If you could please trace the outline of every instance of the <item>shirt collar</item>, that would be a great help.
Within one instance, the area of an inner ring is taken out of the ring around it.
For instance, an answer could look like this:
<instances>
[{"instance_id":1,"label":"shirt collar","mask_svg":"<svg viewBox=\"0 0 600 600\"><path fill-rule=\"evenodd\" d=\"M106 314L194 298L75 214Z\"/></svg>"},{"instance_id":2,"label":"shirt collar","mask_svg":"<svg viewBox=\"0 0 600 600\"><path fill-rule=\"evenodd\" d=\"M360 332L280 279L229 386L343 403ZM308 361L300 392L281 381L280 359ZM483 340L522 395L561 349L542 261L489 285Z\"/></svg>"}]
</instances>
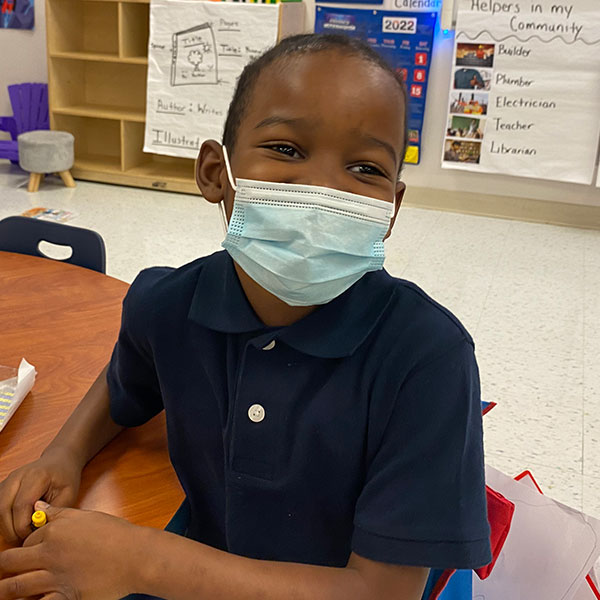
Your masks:
<instances>
[{"instance_id":1,"label":"shirt collar","mask_svg":"<svg viewBox=\"0 0 600 600\"><path fill-rule=\"evenodd\" d=\"M226 333L241 333L264 329L265 326L255 313L247 299L236 274L232 259L226 251L219 251L208 257L202 261L202 268L198 276L196 287L192 300L188 318L207 328Z\"/></svg>"},{"instance_id":2,"label":"shirt collar","mask_svg":"<svg viewBox=\"0 0 600 600\"><path fill-rule=\"evenodd\" d=\"M358 282L341 295L290 326L279 328L273 336L299 351L321 358L339 358L352 355L370 334L390 303L397 288L392 277L384 270L366 273ZM227 252L220 251L207 258L199 275L188 318L207 328L226 333L239 333L268 330L254 312L244 293L234 268L233 261Z\"/></svg>"}]
</instances>

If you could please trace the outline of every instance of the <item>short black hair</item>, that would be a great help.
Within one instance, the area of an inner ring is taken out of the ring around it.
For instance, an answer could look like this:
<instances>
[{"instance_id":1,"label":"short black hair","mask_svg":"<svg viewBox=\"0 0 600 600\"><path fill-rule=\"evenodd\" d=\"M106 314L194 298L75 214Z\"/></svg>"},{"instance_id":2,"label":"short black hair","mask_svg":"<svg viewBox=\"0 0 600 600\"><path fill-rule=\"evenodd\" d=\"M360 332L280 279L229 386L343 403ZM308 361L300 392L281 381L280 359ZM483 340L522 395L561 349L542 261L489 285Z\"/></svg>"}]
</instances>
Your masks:
<instances>
[{"instance_id":1,"label":"short black hair","mask_svg":"<svg viewBox=\"0 0 600 600\"><path fill-rule=\"evenodd\" d=\"M359 39L342 34L300 34L285 38L258 57L246 65L238 79L235 91L229 107L224 127L223 144L232 155L235 144L238 130L250 101L255 86L260 73L268 66L279 60L305 54L336 50L344 54L356 56L374 64L390 74L397 83L403 99L404 109L404 128L403 151L405 151L408 143L408 98L405 85L402 76L393 69L378 52L366 43ZM402 167L404 155L401 151L399 173Z\"/></svg>"}]
</instances>

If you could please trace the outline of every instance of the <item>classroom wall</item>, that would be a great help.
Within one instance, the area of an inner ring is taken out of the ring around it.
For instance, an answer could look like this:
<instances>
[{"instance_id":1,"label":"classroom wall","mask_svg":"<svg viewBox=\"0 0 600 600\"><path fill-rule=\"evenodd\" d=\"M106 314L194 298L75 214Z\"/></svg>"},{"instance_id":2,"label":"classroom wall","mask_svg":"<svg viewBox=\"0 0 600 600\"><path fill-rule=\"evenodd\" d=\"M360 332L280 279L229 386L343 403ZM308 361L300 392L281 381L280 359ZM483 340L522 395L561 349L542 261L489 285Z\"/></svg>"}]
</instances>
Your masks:
<instances>
[{"instance_id":1,"label":"classroom wall","mask_svg":"<svg viewBox=\"0 0 600 600\"><path fill-rule=\"evenodd\" d=\"M440 168L442 145L447 124L449 86L453 53L454 36L452 31L446 35L438 28L433 51L422 140L422 154L420 166L406 165L403 177L408 186L407 198L411 187L427 188L437 190L442 194L446 191L490 194L515 198L523 198L600 207L600 188L589 186L526 178L484 174ZM314 26L315 0L305 0L307 7L307 25ZM353 7L376 8L372 5L352 5ZM345 6L338 4L331 4L327 6Z\"/></svg>"},{"instance_id":2,"label":"classroom wall","mask_svg":"<svg viewBox=\"0 0 600 600\"><path fill-rule=\"evenodd\" d=\"M0 35L0 115L11 115L12 111L7 91L7 86L14 83L35 82L47 82L46 38L45 21L45 0L35 0L35 25L33 30L1 29ZM5 137L4 132L0 132L1 136Z\"/></svg>"},{"instance_id":3,"label":"classroom wall","mask_svg":"<svg viewBox=\"0 0 600 600\"><path fill-rule=\"evenodd\" d=\"M410 188L423 188L451 192L465 192L484 195L491 194L512 198L523 198L572 204L600 207L600 188L588 186L525 178L483 174L442 169L440 165L441 149L446 126L448 93L454 40L452 33L445 35L439 30L434 45L423 135L423 150L421 164L417 166L406 165L404 179ZM0 115L11 114L6 85L25 81L47 81L45 21L45 3L41 0L35 2L36 26L33 31L7 30L0 31L0 56L11 58L0 60ZM314 22L315 0L305 0L307 7L307 27L312 28Z\"/></svg>"}]
</instances>

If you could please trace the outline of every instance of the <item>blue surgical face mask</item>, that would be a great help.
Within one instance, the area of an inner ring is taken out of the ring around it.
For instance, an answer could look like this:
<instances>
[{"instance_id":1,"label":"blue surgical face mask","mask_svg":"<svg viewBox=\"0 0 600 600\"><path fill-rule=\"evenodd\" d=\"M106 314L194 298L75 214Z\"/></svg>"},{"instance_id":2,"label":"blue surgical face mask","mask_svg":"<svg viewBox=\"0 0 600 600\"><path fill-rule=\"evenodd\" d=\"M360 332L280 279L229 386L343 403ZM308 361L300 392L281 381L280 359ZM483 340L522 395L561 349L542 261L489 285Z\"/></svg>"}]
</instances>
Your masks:
<instances>
[{"instance_id":1,"label":"blue surgical face mask","mask_svg":"<svg viewBox=\"0 0 600 600\"><path fill-rule=\"evenodd\" d=\"M234 205L223 246L235 261L254 281L289 305L306 306L325 304L343 293L367 272L382 269L384 261L383 239L389 228L395 203L324 187L317 186L238 179L234 182L226 148L223 148L229 182L235 191Z\"/></svg>"}]
</instances>

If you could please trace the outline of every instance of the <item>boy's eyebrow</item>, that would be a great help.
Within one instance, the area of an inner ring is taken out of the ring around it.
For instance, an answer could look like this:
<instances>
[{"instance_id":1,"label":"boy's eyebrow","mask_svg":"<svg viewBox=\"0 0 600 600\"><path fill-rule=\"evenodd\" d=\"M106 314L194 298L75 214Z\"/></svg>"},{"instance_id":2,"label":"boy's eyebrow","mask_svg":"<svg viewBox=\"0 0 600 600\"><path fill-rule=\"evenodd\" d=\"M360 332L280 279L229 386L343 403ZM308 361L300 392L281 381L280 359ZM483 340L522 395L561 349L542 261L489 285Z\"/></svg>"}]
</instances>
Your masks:
<instances>
[{"instance_id":1,"label":"boy's eyebrow","mask_svg":"<svg viewBox=\"0 0 600 600\"><path fill-rule=\"evenodd\" d=\"M368 141L385 149L394 161L395 165L397 161L397 155L394 147L390 144L373 136L369 135L362 135L361 137L366 141Z\"/></svg>"},{"instance_id":2,"label":"boy's eyebrow","mask_svg":"<svg viewBox=\"0 0 600 600\"><path fill-rule=\"evenodd\" d=\"M305 129L309 122L305 119L300 117L294 118L290 118L274 115L261 120L253 129L258 129L266 126L283 124L288 125L302 125ZM394 147L390 144L376 137L354 130L357 136L368 142L381 147L384 148L391 157L395 165L397 161L397 155Z\"/></svg>"},{"instance_id":3,"label":"boy's eyebrow","mask_svg":"<svg viewBox=\"0 0 600 600\"><path fill-rule=\"evenodd\" d=\"M290 125L295 125L297 124L306 125L307 123L306 119L300 118L287 118L275 115L263 119L253 128L256 129L271 125L285 124Z\"/></svg>"}]
</instances>

